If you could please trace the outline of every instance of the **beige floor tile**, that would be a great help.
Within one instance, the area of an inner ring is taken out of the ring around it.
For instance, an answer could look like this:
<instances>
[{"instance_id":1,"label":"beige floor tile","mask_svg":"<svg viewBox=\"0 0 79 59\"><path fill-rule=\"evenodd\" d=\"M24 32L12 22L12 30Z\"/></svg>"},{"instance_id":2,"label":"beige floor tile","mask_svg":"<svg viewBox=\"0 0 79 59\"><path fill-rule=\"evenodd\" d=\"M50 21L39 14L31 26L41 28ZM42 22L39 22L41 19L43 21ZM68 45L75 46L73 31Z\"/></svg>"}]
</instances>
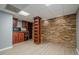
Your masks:
<instances>
[{"instance_id":1,"label":"beige floor tile","mask_svg":"<svg viewBox=\"0 0 79 59\"><path fill-rule=\"evenodd\" d=\"M32 40L29 40L21 43L15 44L13 48L11 49L10 49L3 51L0 52L1 55L75 55L74 51L75 53L75 48L69 47L70 48L66 47L68 45L65 46L64 44L60 43L52 43L48 42L42 43L38 45L34 44Z\"/></svg>"}]
</instances>

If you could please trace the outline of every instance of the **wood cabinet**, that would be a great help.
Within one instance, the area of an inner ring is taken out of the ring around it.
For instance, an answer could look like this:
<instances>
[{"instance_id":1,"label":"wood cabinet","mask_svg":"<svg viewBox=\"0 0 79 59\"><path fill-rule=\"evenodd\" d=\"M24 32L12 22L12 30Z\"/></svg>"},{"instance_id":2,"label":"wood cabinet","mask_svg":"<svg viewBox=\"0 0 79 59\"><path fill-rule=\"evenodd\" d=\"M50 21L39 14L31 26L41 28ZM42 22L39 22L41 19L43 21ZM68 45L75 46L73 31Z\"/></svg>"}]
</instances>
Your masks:
<instances>
[{"instance_id":1,"label":"wood cabinet","mask_svg":"<svg viewBox=\"0 0 79 59\"><path fill-rule=\"evenodd\" d=\"M18 33L17 32L13 32L13 42L12 40L13 44L17 43L18 37Z\"/></svg>"},{"instance_id":2,"label":"wood cabinet","mask_svg":"<svg viewBox=\"0 0 79 59\"><path fill-rule=\"evenodd\" d=\"M32 39L32 32L33 28L32 30L33 23L29 22L28 23L28 28L29 34L29 38Z\"/></svg>"},{"instance_id":3,"label":"wood cabinet","mask_svg":"<svg viewBox=\"0 0 79 59\"><path fill-rule=\"evenodd\" d=\"M18 38L19 40L17 41L21 42L24 41L24 33L20 32L18 34Z\"/></svg>"},{"instance_id":4,"label":"wood cabinet","mask_svg":"<svg viewBox=\"0 0 79 59\"><path fill-rule=\"evenodd\" d=\"M23 42L24 40L24 32L13 32L13 44L20 43L18 42Z\"/></svg>"}]
</instances>

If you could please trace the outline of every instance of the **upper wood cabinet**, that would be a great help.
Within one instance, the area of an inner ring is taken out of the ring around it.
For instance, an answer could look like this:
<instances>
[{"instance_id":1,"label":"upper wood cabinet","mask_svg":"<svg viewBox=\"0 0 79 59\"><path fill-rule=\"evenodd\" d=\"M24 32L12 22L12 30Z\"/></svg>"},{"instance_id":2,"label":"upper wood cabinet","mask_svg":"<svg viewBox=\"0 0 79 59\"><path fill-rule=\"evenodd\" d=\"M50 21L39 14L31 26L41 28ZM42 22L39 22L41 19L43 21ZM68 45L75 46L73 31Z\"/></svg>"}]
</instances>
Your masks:
<instances>
[{"instance_id":1,"label":"upper wood cabinet","mask_svg":"<svg viewBox=\"0 0 79 59\"><path fill-rule=\"evenodd\" d=\"M17 25L18 19L17 18L13 18L13 27L16 27Z\"/></svg>"},{"instance_id":2,"label":"upper wood cabinet","mask_svg":"<svg viewBox=\"0 0 79 59\"><path fill-rule=\"evenodd\" d=\"M27 28L28 30L28 22L26 21L22 21L22 26L23 28Z\"/></svg>"}]
</instances>

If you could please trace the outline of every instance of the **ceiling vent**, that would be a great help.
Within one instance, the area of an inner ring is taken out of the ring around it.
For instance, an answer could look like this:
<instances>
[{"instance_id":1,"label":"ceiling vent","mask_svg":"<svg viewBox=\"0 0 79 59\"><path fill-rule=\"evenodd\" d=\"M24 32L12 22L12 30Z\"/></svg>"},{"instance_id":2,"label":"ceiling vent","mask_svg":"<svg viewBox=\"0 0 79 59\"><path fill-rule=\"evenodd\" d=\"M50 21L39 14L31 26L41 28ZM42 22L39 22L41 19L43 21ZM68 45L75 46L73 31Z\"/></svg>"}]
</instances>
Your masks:
<instances>
[{"instance_id":1,"label":"ceiling vent","mask_svg":"<svg viewBox=\"0 0 79 59\"><path fill-rule=\"evenodd\" d=\"M21 10L9 4L7 4L5 8L6 9L13 12L17 13Z\"/></svg>"}]
</instances>

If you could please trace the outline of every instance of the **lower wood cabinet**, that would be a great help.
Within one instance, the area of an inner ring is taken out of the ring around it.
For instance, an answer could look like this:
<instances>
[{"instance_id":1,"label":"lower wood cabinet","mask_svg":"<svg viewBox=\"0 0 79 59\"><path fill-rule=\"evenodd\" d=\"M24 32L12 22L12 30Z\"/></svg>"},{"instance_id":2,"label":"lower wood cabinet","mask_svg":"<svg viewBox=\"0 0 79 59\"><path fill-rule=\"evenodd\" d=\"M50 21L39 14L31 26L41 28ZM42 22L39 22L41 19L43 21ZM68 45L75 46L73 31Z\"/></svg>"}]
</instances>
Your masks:
<instances>
[{"instance_id":1,"label":"lower wood cabinet","mask_svg":"<svg viewBox=\"0 0 79 59\"><path fill-rule=\"evenodd\" d=\"M24 32L13 32L13 44L20 43L18 42L23 42L24 40Z\"/></svg>"},{"instance_id":2,"label":"lower wood cabinet","mask_svg":"<svg viewBox=\"0 0 79 59\"><path fill-rule=\"evenodd\" d=\"M24 33L21 32L18 34L19 38L18 36L19 42L25 41L24 40Z\"/></svg>"}]
</instances>

